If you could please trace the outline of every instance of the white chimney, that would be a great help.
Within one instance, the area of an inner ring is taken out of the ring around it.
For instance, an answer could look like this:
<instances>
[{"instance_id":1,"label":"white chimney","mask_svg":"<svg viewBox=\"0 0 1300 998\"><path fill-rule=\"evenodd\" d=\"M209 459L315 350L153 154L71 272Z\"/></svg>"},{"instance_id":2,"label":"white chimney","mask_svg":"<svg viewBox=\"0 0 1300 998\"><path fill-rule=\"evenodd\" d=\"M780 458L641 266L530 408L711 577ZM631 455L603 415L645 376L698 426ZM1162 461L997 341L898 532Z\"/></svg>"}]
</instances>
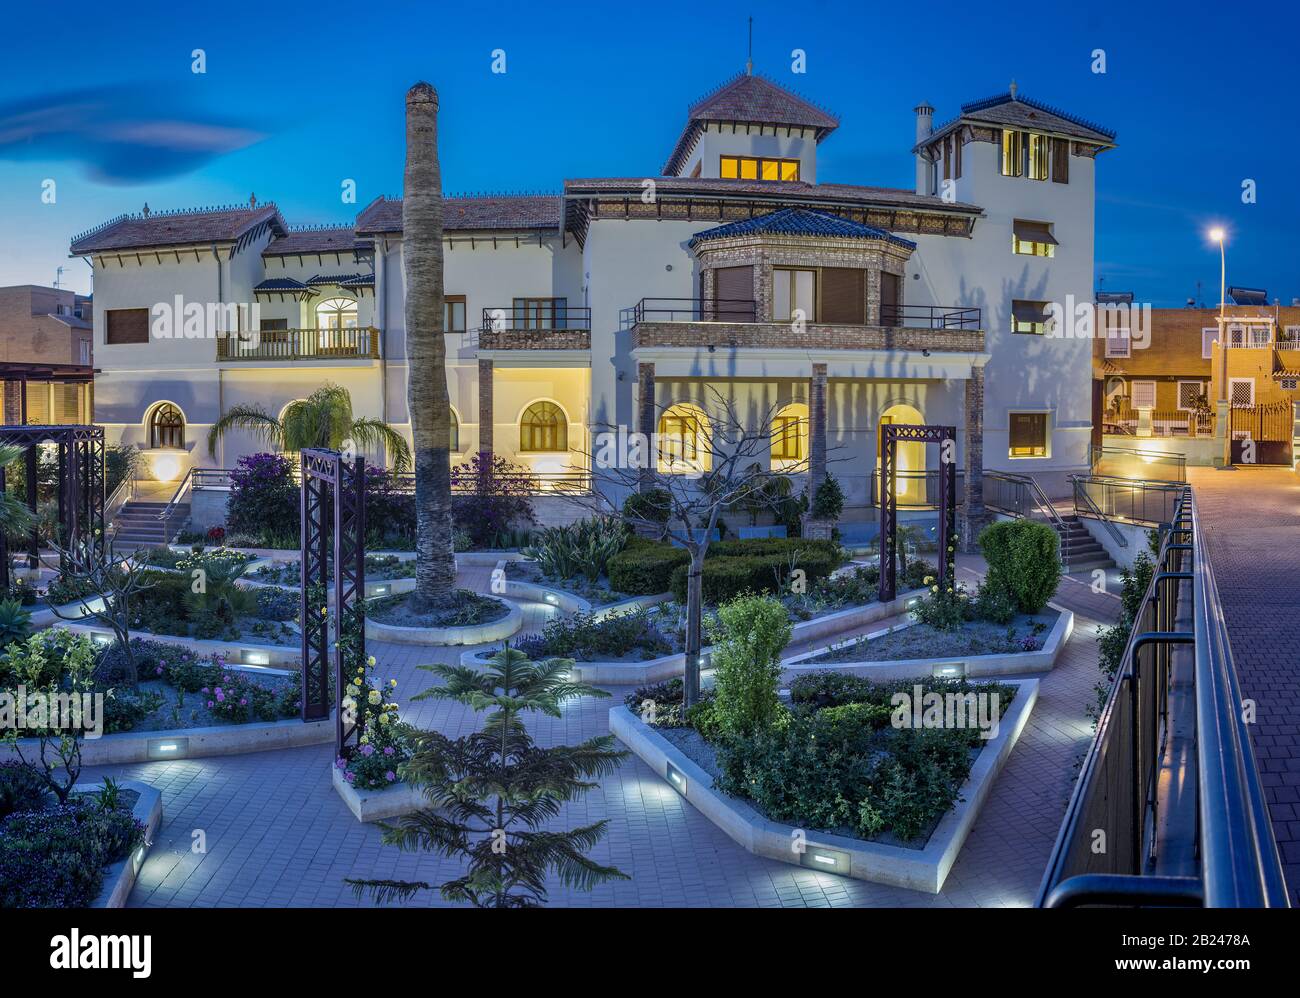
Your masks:
<instances>
[{"instance_id":1,"label":"white chimney","mask_svg":"<svg viewBox=\"0 0 1300 998\"><path fill-rule=\"evenodd\" d=\"M924 101L913 109L916 116L916 145L920 144L932 134L934 108ZM931 163L918 151L916 155L916 194L931 194Z\"/></svg>"}]
</instances>

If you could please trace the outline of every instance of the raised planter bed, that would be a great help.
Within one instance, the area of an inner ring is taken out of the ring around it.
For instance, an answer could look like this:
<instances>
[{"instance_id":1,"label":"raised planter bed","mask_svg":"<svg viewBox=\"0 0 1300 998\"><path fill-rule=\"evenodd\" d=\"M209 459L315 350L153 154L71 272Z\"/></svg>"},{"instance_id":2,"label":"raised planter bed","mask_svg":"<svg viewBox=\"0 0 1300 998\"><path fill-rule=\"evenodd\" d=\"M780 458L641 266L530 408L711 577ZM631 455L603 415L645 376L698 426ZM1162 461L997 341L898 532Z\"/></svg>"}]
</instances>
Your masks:
<instances>
[{"instance_id":1,"label":"raised planter bed","mask_svg":"<svg viewBox=\"0 0 1300 998\"><path fill-rule=\"evenodd\" d=\"M492 596L508 607L506 615L496 620L474 625L447 627L411 627L382 623L370 616L366 616L366 637L370 639L406 645L437 646L451 646L500 641L515 634L522 626L523 618L522 610L516 605Z\"/></svg>"},{"instance_id":2,"label":"raised planter bed","mask_svg":"<svg viewBox=\"0 0 1300 998\"><path fill-rule=\"evenodd\" d=\"M335 738L332 719L304 722L296 717L276 721L143 731L120 732L82 740L82 765L91 766L241 754L329 743ZM18 743L29 760L39 753L39 743L34 739L19 739ZM18 758L10 746L0 743L0 758Z\"/></svg>"},{"instance_id":3,"label":"raised planter bed","mask_svg":"<svg viewBox=\"0 0 1300 998\"><path fill-rule=\"evenodd\" d=\"M162 819L161 792L148 784L133 780L124 780L117 783L121 789L133 791L138 794L133 809L133 817L144 825L144 841L133 853L108 867L100 894L91 906L97 908L121 908L125 907L144 861L155 838ZM100 784L75 784L73 791L80 794L95 794L103 788Z\"/></svg>"},{"instance_id":4,"label":"raised planter bed","mask_svg":"<svg viewBox=\"0 0 1300 998\"><path fill-rule=\"evenodd\" d=\"M232 641L200 639L177 635L156 634L143 630L132 630L132 636L184 647L202 656L220 654L227 663L255 667L297 666L301 659L300 645L275 645L249 641ZM88 634L95 641L106 644L115 640L112 631L97 623L57 622L72 632Z\"/></svg>"},{"instance_id":5,"label":"raised planter bed","mask_svg":"<svg viewBox=\"0 0 1300 998\"><path fill-rule=\"evenodd\" d=\"M865 676L878 681L909 678L950 677L983 678L1046 672L1051 670L1073 631L1074 617L1072 612L1056 604L1048 604L1060 614L1044 639L1043 647L1035 651L949 657L870 661L812 661L827 652L856 643L857 637L783 659L782 666L786 675L817 671L838 671ZM897 630L916 625L909 623L888 630ZM873 638L882 636L887 630L867 636Z\"/></svg>"},{"instance_id":6,"label":"raised planter bed","mask_svg":"<svg viewBox=\"0 0 1300 998\"><path fill-rule=\"evenodd\" d=\"M638 662L576 662L572 671L574 680L601 685L646 685L682 675L684 671L685 653L678 653ZM916 603L923 593L919 590L902 594L889 603L875 603L854 607L795 623L792 631L791 644L798 644L841 633L902 613ZM481 664L486 656L467 651L462 657L462 664L470 665ZM702 670L710 669L711 647L702 648ZM605 612L614 612L616 607L609 607ZM659 596L650 598L660 602Z\"/></svg>"},{"instance_id":7,"label":"raised planter bed","mask_svg":"<svg viewBox=\"0 0 1300 998\"><path fill-rule=\"evenodd\" d=\"M714 789L712 776L624 705L609 710L609 730L691 804L741 846L756 855L825 872L842 872L852 878L938 894L999 774L1022 731L1037 699L1038 680L1008 680L1020 688L1008 711L1000 720L998 734L982 748L961 788L959 801L939 822L923 848L914 849L804 829L806 850L797 853L792 847L798 828L768 819L746 801L728 796Z\"/></svg>"},{"instance_id":8,"label":"raised planter bed","mask_svg":"<svg viewBox=\"0 0 1300 998\"><path fill-rule=\"evenodd\" d=\"M334 788L358 821L368 823L402 816L418 810L424 803L424 796L417 787L402 782L379 790L358 790L346 781L337 766L331 765L331 780Z\"/></svg>"}]
</instances>

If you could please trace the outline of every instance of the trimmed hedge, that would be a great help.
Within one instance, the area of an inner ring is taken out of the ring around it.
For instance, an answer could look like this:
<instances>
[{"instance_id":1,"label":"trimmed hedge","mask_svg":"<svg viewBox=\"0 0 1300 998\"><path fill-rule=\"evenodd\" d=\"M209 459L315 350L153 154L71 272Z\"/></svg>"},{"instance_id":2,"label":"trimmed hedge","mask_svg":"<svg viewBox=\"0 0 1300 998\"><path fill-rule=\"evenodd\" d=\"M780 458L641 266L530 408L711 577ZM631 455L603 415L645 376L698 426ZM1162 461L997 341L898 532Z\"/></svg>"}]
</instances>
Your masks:
<instances>
[{"instance_id":1,"label":"trimmed hedge","mask_svg":"<svg viewBox=\"0 0 1300 998\"><path fill-rule=\"evenodd\" d=\"M633 537L621 552L609 559L606 570L611 590L632 595L655 595L669 591L674 570L688 562L689 556L685 550L663 543Z\"/></svg>"},{"instance_id":2,"label":"trimmed hedge","mask_svg":"<svg viewBox=\"0 0 1300 998\"><path fill-rule=\"evenodd\" d=\"M1056 592L1062 572L1059 550L1060 538L1056 531L1046 524L1023 519L992 523L979 534L978 543L989 567L986 584L1009 594L1023 613L1039 613Z\"/></svg>"},{"instance_id":3,"label":"trimmed hedge","mask_svg":"<svg viewBox=\"0 0 1300 998\"><path fill-rule=\"evenodd\" d=\"M823 549L806 548L793 560L790 551L742 556L724 555L706 558L703 571L703 602L716 605L732 599L744 592L759 593L777 593L785 588L793 568L805 572L808 586L830 575L840 564L839 555ZM684 564L673 571L670 589L678 601L685 601L689 566Z\"/></svg>"}]
</instances>

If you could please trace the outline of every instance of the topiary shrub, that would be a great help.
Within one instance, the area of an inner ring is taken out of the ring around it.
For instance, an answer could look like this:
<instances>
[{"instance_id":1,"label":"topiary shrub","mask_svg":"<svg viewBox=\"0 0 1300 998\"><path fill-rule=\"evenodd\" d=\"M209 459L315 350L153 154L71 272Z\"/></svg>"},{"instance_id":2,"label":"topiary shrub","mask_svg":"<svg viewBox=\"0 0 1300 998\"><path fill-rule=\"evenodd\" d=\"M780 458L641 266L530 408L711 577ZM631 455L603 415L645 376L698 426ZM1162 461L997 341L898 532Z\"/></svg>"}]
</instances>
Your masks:
<instances>
[{"instance_id":1,"label":"topiary shrub","mask_svg":"<svg viewBox=\"0 0 1300 998\"><path fill-rule=\"evenodd\" d=\"M733 551L744 551L751 541L719 542L710 546L710 554L704 562L702 581L702 598L706 604L717 605L735 598L743 593L780 593L786 589L795 570L803 571L806 584L810 585L830 575L840 564L840 555L833 545L798 540L795 547L774 550L758 547L753 554L732 554ZM671 591L679 602L685 602L689 565L684 564L674 570L671 580Z\"/></svg>"},{"instance_id":2,"label":"topiary shrub","mask_svg":"<svg viewBox=\"0 0 1300 998\"><path fill-rule=\"evenodd\" d=\"M41 809L44 804L48 791L45 781L40 772L30 765L17 760L7 760L0 763L0 820L15 812Z\"/></svg>"},{"instance_id":3,"label":"topiary shrub","mask_svg":"<svg viewBox=\"0 0 1300 998\"><path fill-rule=\"evenodd\" d=\"M829 474L818 487L812 499L810 514L813 519L835 521L839 519L843 510L845 499L842 489L835 477Z\"/></svg>"},{"instance_id":4,"label":"topiary shrub","mask_svg":"<svg viewBox=\"0 0 1300 998\"><path fill-rule=\"evenodd\" d=\"M719 732L728 735L747 736L770 728L784 711L776 691L781 670L780 657L793 632L785 608L778 600L765 596L742 596L719 607L709 633L713 643L712 663L715 670L715 695L712 720Z\"/></svg>"},{"instance_id":5,"label":"topiary shrub","mask_svg":"<svg viewBox=\"0 0 1300 998\"><path fill-rule=\"evenodd\" d=\"M665 543L632 538L621 552L610 558L606 564L606 571L610 586L614 591L634 595L656 595L670 590L674 571L689 562L689 555L685 550Z\"/></svg>"},{"instance_id":6,"label":"topiary shrub","mask_svg":"<svg viewBox=\"0 0 1300 998\"><path fill-rule=\"evenodd\" d=\"M1021 611L1032 614L1040 612L1055 593L1062 573L1059 551L1060 540L1056 531L1048 525L1024 519L993 523L979 534L978 543L988 565L987 584L1000 588L1011 595Z\"/></svg>"}]
</instances>

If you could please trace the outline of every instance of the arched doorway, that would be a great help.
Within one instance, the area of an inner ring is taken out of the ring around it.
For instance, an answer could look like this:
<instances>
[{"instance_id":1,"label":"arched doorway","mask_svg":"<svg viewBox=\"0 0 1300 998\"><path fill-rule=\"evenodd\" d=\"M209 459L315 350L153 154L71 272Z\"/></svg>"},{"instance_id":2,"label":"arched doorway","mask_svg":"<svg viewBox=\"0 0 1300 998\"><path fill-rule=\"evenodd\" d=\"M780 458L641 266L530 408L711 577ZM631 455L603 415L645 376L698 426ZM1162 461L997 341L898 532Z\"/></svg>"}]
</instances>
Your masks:
<instances>
[{"instance_id":1,"label":"arched doorway","mask_svg":"<svg viewBox=\"0 0 1300 998\"><path fill-rule=\"evenodd\" d=\"M926 457L925 444L918 442L900 442L896 449L897 473L895 493L898 507L924 506L927 502L928 494L926 486ZM879 482L881 446L880 426L892 424L923 425L925 421L920 411L910 404L896 403L888 407L881 416L877 429L876 441L877 445L876 470ZM880 497L877 491L877 502Z\"/></svg>"}]
</instances>

